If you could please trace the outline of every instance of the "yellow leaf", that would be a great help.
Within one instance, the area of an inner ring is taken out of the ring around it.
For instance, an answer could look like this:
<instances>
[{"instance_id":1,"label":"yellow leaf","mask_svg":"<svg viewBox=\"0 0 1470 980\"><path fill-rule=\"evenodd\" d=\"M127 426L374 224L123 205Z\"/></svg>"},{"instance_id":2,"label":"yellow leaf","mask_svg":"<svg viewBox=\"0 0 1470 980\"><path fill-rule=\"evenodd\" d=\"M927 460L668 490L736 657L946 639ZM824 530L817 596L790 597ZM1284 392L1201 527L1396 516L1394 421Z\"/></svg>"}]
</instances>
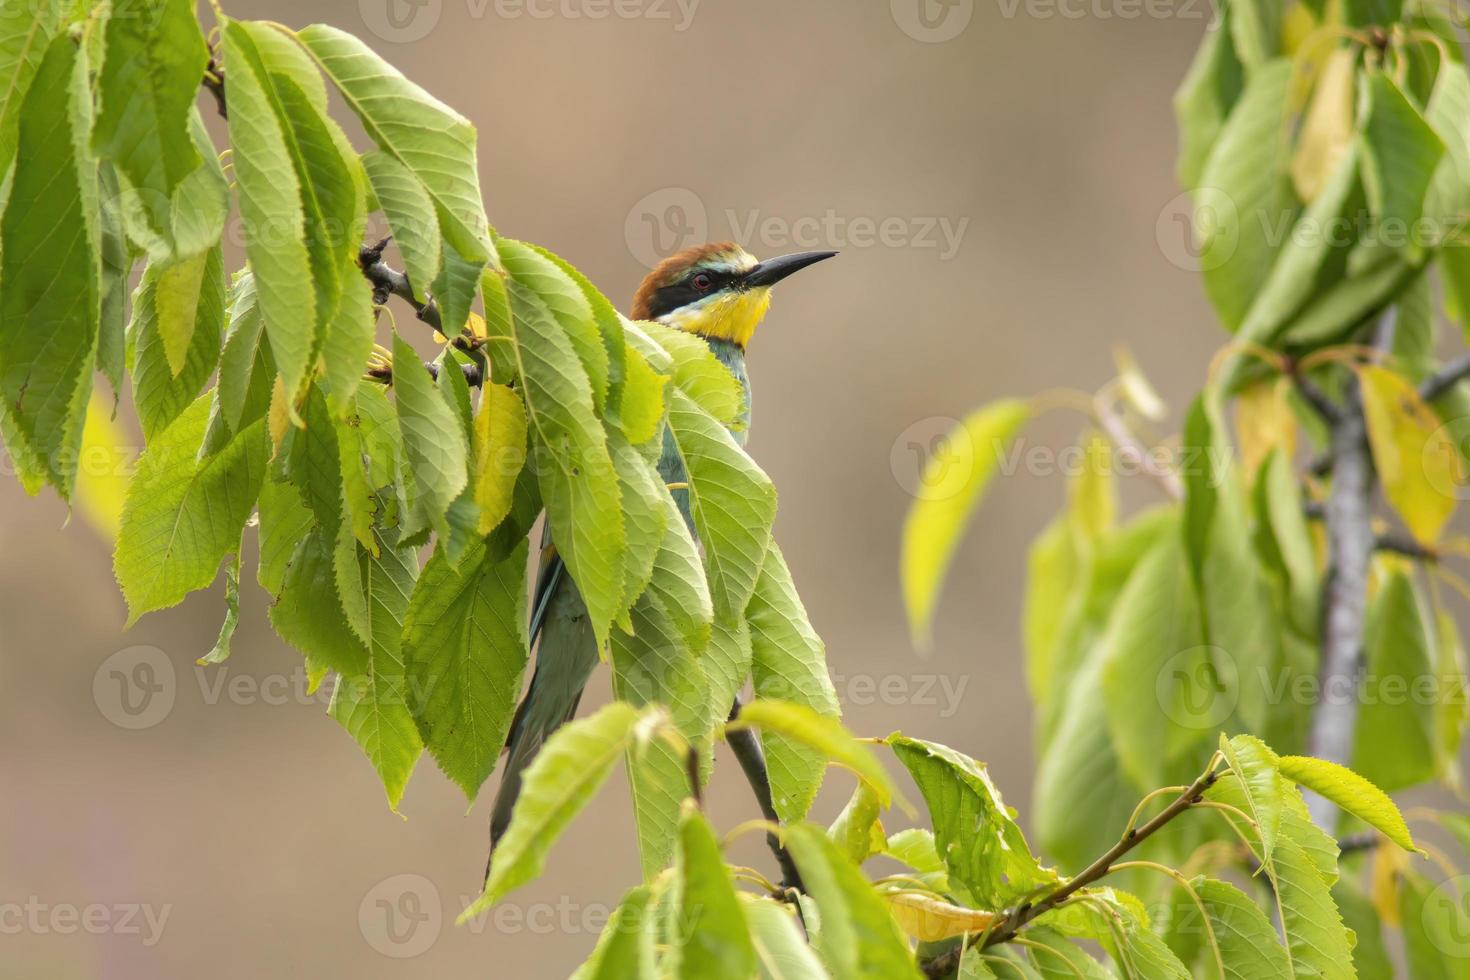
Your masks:
<instances>
[{"instance_id":1,"label":"yellow leaf","mask_svg":"<svg viewBox=\"0 0 1470 980\"><path fill-rule=\"evenodd\" d=\"M1412 535L1423 544L1433 544L1453 513L1457 501L1454 491L1460 484L1460 452L1432 410L1423 401L1412 384L1401 375L1378 365L1363 365L1357 369L1373 458L1386 497Z\"/></svg>"},{"instance_id":2,"label":"yellow leaf","mask_svg":"<svg viewBox=\"0 0 1470 980\"><path fill-rule=\"evenodd\" d=\"M484 318L475 312L469 312L464 330L472 337L479 340L485 339L488 335Z\"/></svg>"},{"instance_id":3,"label":"yellow leaf","mask_svg":"<svg viewBox=\"0 0 1470 980\"><path fill-rule=\"evenodd\" d=\"M287 427L291 424L293 412L285 387L283 378L277 374L274 381L268 412L267 424L273 447L273 453L278 452L286 433Z\"/></svg>"},{"instance_id":4,"label":"yellow leaf","mask_svg":"<svg viewBox=\"0 0 1470 980\"><path fill-rule=\"evenodd\" d=\"M479 510L478 534L487 534L497 526L511 510L515 483L524 465L527 453L527 420L524 405L519 394L507 386L487 383L483 386L478 413L475 417L473 434L474 464L474 498Z\"/></svg>"},{"instance_id":5,"label":"yellow leaf","mask_svg":"<svg viewBox=\"0 0 1470 980\"><path fill-rule=\"evenodd\" d=\"M1083 540L1095 542L1112 529L1115 523L1118 505L1113 463L1113 445L1100 433L1092 430L1083 439L1080 448L1080 468L1069 484L1069 502L1068 521Z\"/></svg>"},{"instance_id":6,"label":"yellow leaf","mask_svg":"<svg viewBox=\"0 0 1470 980\"><path fill-rule=\"evenodd\" d=\"M1025 401L1012 399L995 402L970 414L947 437L927 461L903 530L901 567L904 596L915 642L927 647L935 604L953 555L974 510L994 474L1001 457L1019 428L1031 415L1031 406Z\"/></svg>"},{"instance_id":7,"label":"yellow leaf","mask_svg":"<svg viewBox=\"0 0 1470 980\"><path fill-rule=\"evenodd\" d=\"M1126 403L1145 418L1151 421L1161 421L1167 414L1167 406L1149 381L1129 351L1121 347L1115 347L1113 354L1121 392Z\"/></svg>"},{"instance_id":8,"label":"yellow leaf","mask_svg":"<svg viewBox=\"0 0 1470 980\"><path fill-rule=\"evenodd\" d=\"M185 367L189 348L195 330L200 293L209 252L200 254L165 267L157 276L154 293L157 328L171 372L176 378Z\"/></svg>"},{"instance_id":9,"label":"yellow leaf","mask_svg":"<svg viewBox=\"0 0 1470 980\"><path fill-rule=\"evenodd\" d=\"M1258 469L1273 449L1279 449L1283 458L1289 461L1295 457L1297 437L1297 422L1288 400L1287 378L1261 379L1249 385L1240 392L1235 403L1235 422L1239 449L1246 479L1253 484Z\"/></svg>"},{"instance_id":10,"label":"yellow leaf","mask_svg":"<svg viewBox=\"0 0 1470 980\"><path fill-rule=\"evenodd\" d=\"M1370 891L1371 902L1385 925L1396 927L1401 923L1399 892L1401 875L1409 866L1409 856L1385 838L1374 851Z\"/></svg>"},{"instance_id":11,"label":"yellow leaf","mask_svg":"<svg viewBox=\"0 0 1470 980\"><path fill-rule=\"evenodd\" d=\"M1290 166L1291 177L1298 194L1306 203L1313 201L1352 144L1354 130L1353 123L1354 77L1357 55L1355 48L1343 47L1335 49L1325 60L1301 129Z\"/></svg>"},{"instance_id":12,"label":"yellow leaf","mask_svg":"<svg viewBox=\"0 0 1470 980\"><path fill-rule=\"evenodd\" d=\"M950 904L928 893L910 890L902 890L884 894L890 912L901 928L908 935L923 942L935 942L960 935L981 933L996 923L999 917L997 913L974 910Z\"/></svg>"},{"instance_id":13,"label":"yellow leaf","mask_svg":"<svg viewBox=\"0 0 1470 980\"><path fill-rule=\"evenodd\" d=\"M116 541L130 477L137 453L136 447L131 446L124 430L111 416L111 399L94 389L87 409L79 455L77 474L73 500L84 519L107 541Z\"/></svg>"}]
</instances>

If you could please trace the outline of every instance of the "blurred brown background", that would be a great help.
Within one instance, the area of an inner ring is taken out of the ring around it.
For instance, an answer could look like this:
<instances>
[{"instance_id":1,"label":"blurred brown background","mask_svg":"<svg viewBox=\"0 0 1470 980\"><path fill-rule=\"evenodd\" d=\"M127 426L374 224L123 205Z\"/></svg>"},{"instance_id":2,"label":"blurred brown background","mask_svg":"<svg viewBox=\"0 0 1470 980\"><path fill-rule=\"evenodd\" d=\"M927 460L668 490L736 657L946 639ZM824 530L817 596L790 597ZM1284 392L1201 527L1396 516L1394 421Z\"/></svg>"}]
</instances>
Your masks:
<instances>
[{"instance_id":1,"label":"blurred brown background","mask_svg":"<svg viewBox=\"0 0 1470 980\"><path fill-rule=\"evenodd\" d=\"M847 722L863 735L902 730L948 742L986 761L1012 806L1027 810L1033 762L1020 656L1019 604L1026 545L1064 495L1058 475L1021 473L999 480L959 558L939 616L934 655L921 659L907 639L896 574L898 534L921 453L952 418L993 397L1065 385L1092 389L1111 375L1111 345L1128 344L1178 413L1221 339L1172 220L1174 136L1170 97L1207 22L1204 0L866 0L342 0L332 3L236 1L228 12L298 25L321 19L361 35L394 64L478 124L484 201L497 228L561 252L623 305L653 257L700 238L737 238L758 255L830 246L843 256L785 284L751 354L757 412L751 450L781 488L779 534L845 700ZM264 593L249 579L233 658L221 669L192 665L212 644L223 609L219 587L127 631L106 543L49 495L32 502L7 478L0 536L0 977L563 977L590 950L603 917L639 872L622 774L557 846L544 878L473 927L452 926L483 868L489 790L474 812L425 758L396 817L361 751L304 692L299 658L268 630ZM141 716L119 714L115 653L136 645L158 647L171 667L153 675L160 692ZM713 814L727 829L757 812L729 759L711 789ZM1028 441L1062 447L1077 433L1078 416L1053 414L1029 430ZM816 815L829 820L850 790L850 777L834 774ZM773 874L768 853L751 837L739 853ZM1154 500L1154 487L1137 482L1127 500ZM606 698L604 677L585 703Z\"/></svg>"}]
</instances>

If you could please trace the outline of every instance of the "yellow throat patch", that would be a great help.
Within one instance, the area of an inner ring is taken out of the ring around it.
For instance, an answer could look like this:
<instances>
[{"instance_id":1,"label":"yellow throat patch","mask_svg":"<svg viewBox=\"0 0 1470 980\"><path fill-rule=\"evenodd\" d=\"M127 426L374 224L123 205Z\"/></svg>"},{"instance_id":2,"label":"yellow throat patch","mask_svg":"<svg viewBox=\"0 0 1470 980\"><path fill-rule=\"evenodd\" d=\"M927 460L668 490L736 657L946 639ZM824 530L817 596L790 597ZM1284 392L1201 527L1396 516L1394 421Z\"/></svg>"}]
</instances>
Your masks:
<instances>
[{"instance_id":1,"label":"yellow throat patch","mask_svg":"<svg viewBox=\"0 0 1470 980\"><path fill-rule=\"evenodd\" d=\"M711 339L730 341L743 348L747 345L770 307L771 295L769 287L758 287L743 291L716 294L698 303L678 309L663 317L664 322L681 330Z\"/></svg>"}]
</instances>

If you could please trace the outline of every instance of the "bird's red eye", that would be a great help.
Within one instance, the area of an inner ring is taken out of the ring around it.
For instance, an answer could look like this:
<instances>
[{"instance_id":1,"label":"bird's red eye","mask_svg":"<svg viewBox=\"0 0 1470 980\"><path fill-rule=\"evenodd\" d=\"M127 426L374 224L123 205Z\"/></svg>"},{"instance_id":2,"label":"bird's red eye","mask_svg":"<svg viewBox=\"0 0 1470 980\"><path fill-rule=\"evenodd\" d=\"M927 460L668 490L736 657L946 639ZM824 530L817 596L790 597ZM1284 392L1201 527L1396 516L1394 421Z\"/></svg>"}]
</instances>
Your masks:
<instances>
[{"instance_id":1,"label":"bird's red eye","mask_svg":"<svg viewBox=\"0 0 1470 980\"><path fill-rule=\"evenodd\" d=\"M701 272L692 277L691 283L697 290L704 291L709 289L712 284L712 278L709 274Z\"/></svg>"}]
</instances>

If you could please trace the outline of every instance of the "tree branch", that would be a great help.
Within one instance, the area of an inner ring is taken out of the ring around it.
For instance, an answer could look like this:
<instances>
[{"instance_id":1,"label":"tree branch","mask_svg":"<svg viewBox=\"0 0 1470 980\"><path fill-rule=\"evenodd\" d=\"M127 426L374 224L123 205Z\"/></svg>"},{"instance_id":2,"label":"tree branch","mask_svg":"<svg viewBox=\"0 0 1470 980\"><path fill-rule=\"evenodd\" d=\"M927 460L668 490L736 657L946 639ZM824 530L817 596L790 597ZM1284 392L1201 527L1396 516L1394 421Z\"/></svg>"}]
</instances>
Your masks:
<instances>
[{"instance_id":1,"label":"tree branch","mask_svg":"<svg viewBox=\"0 0 1470 980\"><path fill-rule=\"evenodd\" d=\"M214 98L219 116L223 119L228 119L228 113L225 88L225 80L224 69L215 46L211 44L209 48L209 60L202 81L202 85Z\"/></svg>"},{"instance_id":2,"label":"tree branch","mask_svg":"<svg viewBox=\"0 0 1470 980\"><path fill-rule=\"evenodd\" d=\"M388 266L382 259L382 254L392 237L387 237L372 245L363 245L359 252L358 263L364 275L373 286L375 305L383 306L390 295L399 297L407 302L414 308L417 318L445 336L439 311L432 297L419 302L407 275Z\"/></svg>"},{"instance_id":3,"label":"tree branch","mask_svg":"<svg viewBox=\"0 0 1470 980\"><path fill-rule=\"evenodd\" d=\"M1357 378L1350 373L1345 381L1343 404L1330 429L1331 486L1325 509L1328 561L1324 587L1320 691L1348 691L1352 696L1323 698L1314 710L1308 740L1308 754L1343 765L1350 765L1355 735L1359 700L1356 694L1364 667L1364 637L1368 578L1372 556L1377 542L1372 526L1372 505L1375 477ZM1318 794L1306 794L1311 817L1319 827L1330 830L1335 811L1333 804ZM1384 348L1391 339L1396 317L1391 308L1381 316L1374 344Z\"/></svg>"},{"instance_id":4,"label":"tree branch","mask_svg":"<svg viewBox=\"0 0 1470 980\"><path fill-rule=\"evenodd\" d=\"M1121 858L1176 817L1200 801L1204 792L1217 781L1219 773L1213 766L1202 775L1163 810L1140 827L1129 830L1115 845L1080 873L1064 883L1035 903L1024 903L1009 911L997 926L988 933L974 937L974 942L986 948L1010 941L1031 921L1055 908L1078 891L1106 876ZM922 969L928 978L946 978L955 972L969 942L963 943L925 964Z\"/></svg>"},{"instance_id":5,"label":"tree branch","mask_svg":"<svg viewBox=\"0 0 1470 980\"><path fill-rule=\"evenodd\" d=\"M1427 402L1435 400L1445 394L1459 382L1470 376L1470 353L1446 364L1422 382L1419 389L1420 397Z\"/></svg>"},{"instance_id":6,"label":"tree branch","mask_svg":"<svg viewBox=\"0 0 1470 980\"><path fill-rule=\"evenodd\" d=\"M757 734L751 728L742 727L727 730L727 741L735 755L753 791L764 818L774 824L780 824L780 819L774 807L768 773ZM783 876L782 886L805 892L805 888L795 862L774 832L767 832L767 842L781 868ZM729 714L729 722L735 722L743 705L737 696Z\"/></svg>"},{"instance_id":7,"label":"tree branch","mask_svg":"<svg viewBox=\"0 0 1470 980\"><path fill-rule=\"evenodd\" d=\"M479 364L462 364L460 366L467 384L471 387L480 387L483 382L482 371ZM393 368L386 366L370 367L364 376L387 385L391 385L393 380ZM423 366L436 381L439 376L439 363L431 361L424 361Z\"/></svg>"}]
</instances>

